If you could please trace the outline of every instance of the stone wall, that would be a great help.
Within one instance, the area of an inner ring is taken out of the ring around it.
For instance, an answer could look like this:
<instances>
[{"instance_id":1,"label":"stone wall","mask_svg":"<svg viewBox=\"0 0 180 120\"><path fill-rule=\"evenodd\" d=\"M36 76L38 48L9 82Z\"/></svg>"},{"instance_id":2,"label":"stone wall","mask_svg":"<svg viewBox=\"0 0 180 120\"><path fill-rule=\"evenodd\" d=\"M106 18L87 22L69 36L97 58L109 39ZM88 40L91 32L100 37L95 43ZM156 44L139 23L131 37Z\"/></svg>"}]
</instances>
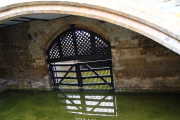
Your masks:
<instances>
[{"instance_id":1,"label":"stone wall","mask_svg":"<svg viewBox=\"0 0 180 120\"><path fill-rule=\"evenodd\" d=\"M3 58L2 45L1 41L0 44L0 63L2 63L4 61ZM0 41L4 40L3 39L3 36L0 35ZM0 71L1 71L1 70L0 69ZM1 73L0 72L0 74L1 74Z\"/></svg>"},{"instance_id":2,"label":"stone wall","mask_svg":"<svg viewBox=\"0 0 180 120\"><path fill-rule=\"evenodd\" d=\"M71 24L75 24L76 26L90 30L98 33L111 42L113 59L113 69L115 84L117 90L135 90L139 89L156 90L171 90L176 91L180 90L180 56L179 56L150 39L147 38L139 34L134 32L112 24L101 21L74 16L70 16L50 21L37 21L29 22L5 28L0 28L0 49L2 49L0 52L0 60L2 64L0 66L0 78L10 80L14 79L18 81L16 88L50 88L50 81L48 75L48 66L46 60L47 58L46 51L51 43L57 35L69 28Z\"/></svg>"}]
</instances>

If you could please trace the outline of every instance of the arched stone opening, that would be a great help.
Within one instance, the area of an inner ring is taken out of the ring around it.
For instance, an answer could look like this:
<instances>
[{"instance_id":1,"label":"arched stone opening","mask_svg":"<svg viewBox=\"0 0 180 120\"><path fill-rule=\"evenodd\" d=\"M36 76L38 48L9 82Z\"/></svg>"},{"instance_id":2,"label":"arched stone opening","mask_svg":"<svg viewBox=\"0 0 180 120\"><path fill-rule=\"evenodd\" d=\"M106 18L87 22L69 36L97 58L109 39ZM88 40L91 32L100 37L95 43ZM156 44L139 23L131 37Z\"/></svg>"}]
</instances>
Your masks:
<instances>
[{"instance_id":1,"label":"arched stone opening","mask_svg":"<svg viewBox=\"0 0 180 120\"><path fill-rule=\"evenodd\" d=\"M85 3L81 3L80 1L60 1L62 0L56 1L33 1L29 0L25 2L23 1L10 2L4 5L3 3L0 13L1 11L0 21L1 21L21 16L30 14L47 13L77 15L86 17L90 18L94 18L99 20L103 20L107 22L121 26L139 33L147 37L148 37L162 45L179 54L180 54L180 45L179 38L180 40L179 30L176 26L178 25L173 23L173 29L171 29L172 23L170 27L169 25L163 24L162 23L151 16L148 15L148 13L144 14L140 13L143 11L135 9L134 8L135 12L134 11L133 13L131 8L128 9L128 5L124 4L125 8L126 6L125 12L121 9L116 8L118 4L114 1L112 2L115 7L116 5L115 9L111 8L112 6L107 7L107 5L101 4L94 2L89 2L85 1Z\"/></svg>"},{"instance_id":2,"label":"arched stone opening","mask_svg":"<svg viewBox=\"0 0 180 120\"><path fill-rule=\"evenodd\" d=\"M74 24L71 28L62 33L56 37L56 38L51 44L47 51L49 68L49 73L51 80L53 83L53 87L62 89L63 88L77 88L77 87L85 89L114 89L114 86L112 70L112 64L111 47L110 42L104 39L103 37L96 33L88 30L87 29L77 28Z\"/></svg>"},{"instance_id":3,"label":"arched stone opening","mask_svg":"<svg viewBox=\"0 0 180 120\"><path fill-rule=\"evenodd\" d=\"M48 72L48 65L46 59L46 51L51 43L59 34L68 29L69 29L71 24L74 24L78 27L84 28L96 32L102 36L111 43L112 48L113 66L115 85L116 90L132 90L136 89L167 90L179 90L179 60L179 56L163 47L150 39L130 30L109 23L83 17L75 16L71 16L63 18L49 21L34 21L27 23L20 24L13 26L1 29L1 46L2 51L7 50L2 55L4 59L4 64L0 66L1 71L7 71L1 74L1 78L8 79L15 79L19 82L17 87L24 88L51 88L49 83ZM4 74L6 73L10 75Z\"/></svg>"}]
</instances>

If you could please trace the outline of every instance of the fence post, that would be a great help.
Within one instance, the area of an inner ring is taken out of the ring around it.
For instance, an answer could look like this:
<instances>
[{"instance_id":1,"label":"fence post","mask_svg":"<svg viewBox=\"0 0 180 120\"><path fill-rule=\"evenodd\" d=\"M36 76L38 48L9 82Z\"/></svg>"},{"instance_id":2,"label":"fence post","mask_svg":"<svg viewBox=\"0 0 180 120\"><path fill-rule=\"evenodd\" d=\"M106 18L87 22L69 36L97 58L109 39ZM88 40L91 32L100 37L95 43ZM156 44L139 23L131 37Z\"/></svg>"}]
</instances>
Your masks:
<instances>
[{"instance_id":1,"label":"fence post","mask_svg":"<svg viewBox=\"0 0 180 120\"><path fill-rule=\"evenodd\" d=\"M81 74L80 65L78 62L76 65L76 73L78 81L78 85L79 87L83 87L83 83Z\"/></svg>"}]
</instances>

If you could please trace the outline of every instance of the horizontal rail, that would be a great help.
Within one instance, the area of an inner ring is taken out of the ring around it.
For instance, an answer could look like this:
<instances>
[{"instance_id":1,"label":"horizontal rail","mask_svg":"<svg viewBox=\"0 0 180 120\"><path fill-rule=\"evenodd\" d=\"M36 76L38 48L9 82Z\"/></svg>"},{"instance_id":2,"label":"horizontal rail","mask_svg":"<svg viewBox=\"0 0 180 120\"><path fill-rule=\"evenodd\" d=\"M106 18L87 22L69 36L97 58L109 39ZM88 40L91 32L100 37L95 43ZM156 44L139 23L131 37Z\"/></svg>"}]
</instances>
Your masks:
<instances>
[{"instance_id":1,"label":"horizontal rail","mask_svg":"<svg viewBox=\"0 0 180 120\"><path fill-rule=\"evenodd\" d=\"M67 64L50 64L52 67L57 66L75 66L77 64L73 63L69 63Z\"/></svg>"},{"instance_id":2,"label":"horizontal rail","mask_svg":"<svg viewBox=\"0 0 180 120\"><path fill-rule=\"evenodd\" d=\"M98 75L100 76L83 76L80 78L85 79L95 78L99 78L104 77L102 78L107 77L111 77L111 75L100 75L102 76Z\"/></svg>"},{"instance_id":3,"label":"horizontal rail","mask_svg":"<svg viewBox=\"0 0 180 120\"><path fill-rule=\"evenodd\" d=\"M77 77L54 77L54 79L77 79Z\"/></svg>"},{"instance_id":4,"label":"horizontal rail","mask_svg":"<svg viewBox=\"0 0 180 120\"><path fill-rule=\"evenodd\" d=\"M83 83L84 87L85 86L98 85L111 85L111 83L110 82L104 83L105 82L101 83Z\"/></svg>"},{"instance_id":5,"label":"horizontal rail","mask_svg":"<svg viewBox=\"0 0 180 120\"><path fill-rule=\"evenodd\" d=\"M107 70L111 70L111 67L98 67L100 68L96 67L98 68L91 68L91 70L87 69L81 69L81 72L86 72L94 70L96 71Z\"/></svg>"},{"instance_id":6,"label":"horizontal rail","mask_svg":"<svg viewBox=\"0 0 180 120\"><path fill-rule=\"evenodd\" d=\"M76 114L80 112L81 114L82 116L82 114L89 115L103 116L112 116L116 115L115 111L109 112L97 111L99 112L95 111L84 111L79 109L79 110L66 109L69 111L67 112L75 113Z\"/></svg>"},{"instance_id":7,"label":"horizontal rail","mask_svg":"<svg viewBox=\"0 0 180 120\"><path fill-rule=\"evenodd\" d=\"M55 66L70 66L78 64L82 65L86 64L97 63L104 63L102 62L106 63L105 62L111 63L112 59L108 59L106 60L100 60L92 61L82 62L78 61L80 62L70 63L50 63L50 65Z\"/></svg>"},{"instance_id":8,"label":"horizontal rail","mask_svg":"<svg viewBox=\"0 0 180 120\"><path fill-rule=\"evenodd\" d=\"M87 69L80 69L81 72L92 72L92 70L98 71L105 70L111 70L111 67L102 67L98 68L91 68L91 70ZM53 70L53 72L67 72L69 71L67 70ZM69 72L76 72L76 70L70 70Z\"/></svg>"},{"instance_id":9,"label":"horizontal rail","mask_svg":"<svg viewBox=\"0 0 180 120\"><path fill-rule=\"evenodd\" d=\"M97 99L85 98L86 102L87 101L97 102L101 100L102 99ZM63 100L69 99L72 100L81 100L81 98L74 98L62 97L58 97L61 98ZM113 99L104 99L103 102L113 102L114 97Z\"/></svg>"},{"instance_id":10,"label":"horizontal rail","mask_svg":"<svg viewBox=\"0 0 180 120\"><path fill-rule=\"evenodd\" d=\"M83 76L80 78L85 79L95 78L99 78L104 77L102 78L107 77L112 77L112 75L102 75L100 76ZM54 77L54 79L78 79L78 77Z\"/></svg>"},{"instance_id":11,"label":"horizontal rail","mask_svg":"<svg viewBox=\"0 0 180 120\"><path fill-rule=\"evenodd\" d=\"M109 83L103 83L105 82L101 83L84 83L81 85L85 86L98 85L111 85L110 81ZM78 86L78 84L74 83L61 83L61 85L65 85L74 86Z\"/></svg>"},{"instance_id":12,"label":"horizontal rail","mask_svg":"<svg viewBox=\"0 0 180 120\"><path fill-rule=\"evenodd\" d=\"M76 72L76 70L53 70L53 72L63 72L61 73L66 72Z\"/></svg>"},{"instance_id":13,"label":"horizontal rail","mask_svg":"<svg viewBox=\"0 0 180 120\"><path fill-rule=\"evenodd\" d=\"M92 104L94 105L87 105L87 104L84 106L89 107L100 108L109 109L113 109L115 107L113 106L108 105L110 106L107 105L105 106L100 106L99 104L99 106ZM85 105L78 104L66 103L67 107L68 106L81 107ZM102 101L100 102L106 102L107 104L107 101L102 100L104 101L98 100L96 102ZM67 100L72 100L70 99L66 98L68 99L64 99ZM92 101L90 102L94 102L96 101ZM113 101L110 102L113 103ZM79 100L80 100L80 99L79 98ZM86 99L85 98L85 100L86 100Z\"/></svg>"}]
</instances>

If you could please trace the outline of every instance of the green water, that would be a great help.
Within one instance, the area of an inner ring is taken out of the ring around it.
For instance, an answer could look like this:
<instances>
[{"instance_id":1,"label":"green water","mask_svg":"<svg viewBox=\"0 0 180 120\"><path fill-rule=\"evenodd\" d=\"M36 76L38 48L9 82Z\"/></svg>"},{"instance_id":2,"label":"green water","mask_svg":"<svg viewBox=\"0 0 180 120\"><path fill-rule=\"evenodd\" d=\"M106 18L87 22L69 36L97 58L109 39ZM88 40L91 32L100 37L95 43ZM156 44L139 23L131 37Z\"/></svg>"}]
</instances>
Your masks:
<instances>
[{"instance_id":1,"label":"green water","mask_svg":"<svg viewBox=\"0 0 180 120\"><path fill-rule=\"evenodd\" d=\"M52 92L32 91L7 91L0 94L0 120L180 120L180 95L176 94L129 94L97 93L88 93L84 92L78 93L77 92L71 93L70 92L66 93L51 91Z\"/></svg>"}]
</instances>

